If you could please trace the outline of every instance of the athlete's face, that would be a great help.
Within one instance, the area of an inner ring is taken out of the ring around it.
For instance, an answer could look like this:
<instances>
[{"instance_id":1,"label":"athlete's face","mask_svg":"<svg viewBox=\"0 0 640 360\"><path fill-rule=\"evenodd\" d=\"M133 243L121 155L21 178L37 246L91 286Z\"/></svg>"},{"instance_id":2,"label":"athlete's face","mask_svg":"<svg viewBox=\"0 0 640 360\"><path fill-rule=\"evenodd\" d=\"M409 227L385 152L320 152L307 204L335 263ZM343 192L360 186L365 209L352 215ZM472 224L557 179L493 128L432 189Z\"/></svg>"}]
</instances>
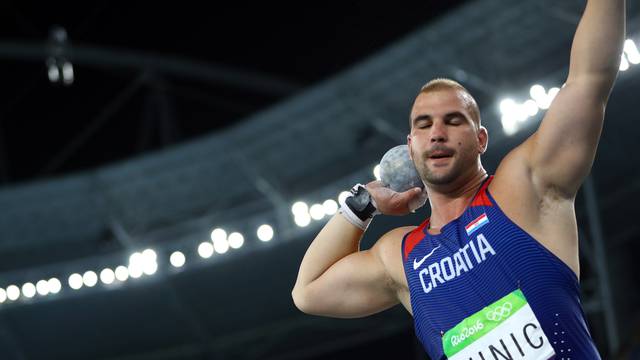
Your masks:
<instances>
[{"instance_id":1,"label":"athlete's face","mask_svg":"<svg viewBox=\"0 0 640 360\"><path fill-rule=\"evenodd\" d=\"M438 91L419 94L414 103L411 114L411 131L407 138L411 156L423 180L428 184L448 184L466 172L477 171L478 157L486 150L487 136L486 130L475 123L465 105L465 98L462 92L452 89Z\"/></svg>"}]
</instances>

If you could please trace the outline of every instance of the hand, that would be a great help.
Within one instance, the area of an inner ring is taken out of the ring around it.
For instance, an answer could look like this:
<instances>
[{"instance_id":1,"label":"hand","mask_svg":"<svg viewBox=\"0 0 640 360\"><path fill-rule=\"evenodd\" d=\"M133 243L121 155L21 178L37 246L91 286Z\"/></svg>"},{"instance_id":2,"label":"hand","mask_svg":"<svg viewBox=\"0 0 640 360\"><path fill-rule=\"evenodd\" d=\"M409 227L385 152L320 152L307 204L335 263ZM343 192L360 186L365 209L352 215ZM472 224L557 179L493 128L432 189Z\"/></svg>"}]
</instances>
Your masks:
<instances>
[{"instance_id":1,"label":"hand","mask_svg":"<svg viewBox=\"0 0 640 360\"><path fill-rule=\"evenodd\" d=\"M409 214L422 206L426 203L427 197L426 191L424 191L418 187L413 188L401 193L394 191L389 188L385 187L381 181L372 181L365 186L370 195L378 211L383 214L388 215L395 215L397 216Z\"/></svg>"}]
</instances>

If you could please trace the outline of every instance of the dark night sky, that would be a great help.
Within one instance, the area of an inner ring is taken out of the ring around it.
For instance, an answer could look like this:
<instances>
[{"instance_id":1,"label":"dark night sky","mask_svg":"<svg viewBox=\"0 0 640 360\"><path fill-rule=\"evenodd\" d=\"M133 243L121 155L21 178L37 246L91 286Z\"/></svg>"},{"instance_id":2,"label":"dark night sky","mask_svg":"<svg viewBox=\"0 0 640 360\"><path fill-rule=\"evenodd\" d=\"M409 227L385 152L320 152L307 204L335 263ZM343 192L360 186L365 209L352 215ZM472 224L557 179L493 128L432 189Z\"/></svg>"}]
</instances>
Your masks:
<instances>
[{"instance_id":1,"label":"dark night sky","mask_svg":"<svg viewBox=\"0 0 640 360\"><path fill-rule=\"evenodd\" d=\"M391 6L386 2L347 1L331 5L303 2L290 6L268 3L237 2L213 6L191 3L181 6L175 2L117 2L105 1L68 3L12 2L0 4L0 33L3 41L42 43L47 42L51 27L59 25L66 29L71 46L95 46L185 58L269 75L293 84L302 90L357 63L465 1L427 1ZM67 87L52 84L47 78L45 58L39 62L1 58L3 83L0 104L0 181L6 185L89 169L157 149L221 129L293 94L266 93L236 86L199 82L161 73L149 74L153 81L135 89L116 106L122 94L143 71L132 69L108 69L75 64L75 83ZM158 95L151 83L163 83L165 91ZM105 109L113 110L105 117Z\"/></svg>"}]
</instances>

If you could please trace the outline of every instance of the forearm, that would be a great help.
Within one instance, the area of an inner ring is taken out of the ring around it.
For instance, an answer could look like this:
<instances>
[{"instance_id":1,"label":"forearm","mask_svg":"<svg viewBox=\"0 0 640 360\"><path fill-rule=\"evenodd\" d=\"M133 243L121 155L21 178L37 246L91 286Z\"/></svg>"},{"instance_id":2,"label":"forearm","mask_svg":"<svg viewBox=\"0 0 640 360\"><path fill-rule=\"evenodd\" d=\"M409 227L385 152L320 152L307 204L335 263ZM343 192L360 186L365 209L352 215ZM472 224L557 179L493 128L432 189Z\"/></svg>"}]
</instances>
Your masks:
<instances>
[{"instance_id":1,"label":"forearm","mask_svg":"<svg viewBox=\"0 0 640 360\"><path fill-rule=\"evenodd\" d=\"M318 278L329 268L335 263L348 255L358 251L363 232L358 228L346 220L342 215L338 213L326 224L313 241L307 250L300 266L296 283L294 288L294 292L303 288Z\"/></svg>"},{"instance_id":2,"label":"forearm","mask_svg":"<svg viewBox=\"0 0 640 360\"><path fill-rule=\"evenodd\" d=\"M569 75L567 82L586 78L598 81L600 86L607 96L618 72L625 34L625 0L589 0L575 34L571 51L571 55Z\"/></svg>"}]
</instances>

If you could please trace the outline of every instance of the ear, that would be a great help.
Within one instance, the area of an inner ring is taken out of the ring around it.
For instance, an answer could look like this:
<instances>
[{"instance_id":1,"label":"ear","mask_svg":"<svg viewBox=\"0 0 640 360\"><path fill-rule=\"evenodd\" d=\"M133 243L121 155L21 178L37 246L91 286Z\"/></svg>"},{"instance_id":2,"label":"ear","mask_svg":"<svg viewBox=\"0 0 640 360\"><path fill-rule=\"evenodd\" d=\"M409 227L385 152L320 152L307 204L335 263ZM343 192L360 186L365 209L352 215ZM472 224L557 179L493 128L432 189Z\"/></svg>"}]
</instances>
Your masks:
<instances>
[{"instance_id":1,"label":"ear","mask_svg":"<svg viewBox=\"0 0 640 360\"><path fill-rule=\"evenodd\" d=\"M413 161L412 153L411 148L411 134L408 134L407 137L407 142L409 153L410 159Z\"/></svg>"},{"instance_id":2,"label":"ear","mask_svg":"<svg viewBox=\"0 0 640 360\"><path fill-rule=\"evenodd\" d=\"M488 133L487 129L483 126L480 126L480 127L478 131L478 152L483 155L486 151L488 146Z\"/></svg>"}]
</instances>

